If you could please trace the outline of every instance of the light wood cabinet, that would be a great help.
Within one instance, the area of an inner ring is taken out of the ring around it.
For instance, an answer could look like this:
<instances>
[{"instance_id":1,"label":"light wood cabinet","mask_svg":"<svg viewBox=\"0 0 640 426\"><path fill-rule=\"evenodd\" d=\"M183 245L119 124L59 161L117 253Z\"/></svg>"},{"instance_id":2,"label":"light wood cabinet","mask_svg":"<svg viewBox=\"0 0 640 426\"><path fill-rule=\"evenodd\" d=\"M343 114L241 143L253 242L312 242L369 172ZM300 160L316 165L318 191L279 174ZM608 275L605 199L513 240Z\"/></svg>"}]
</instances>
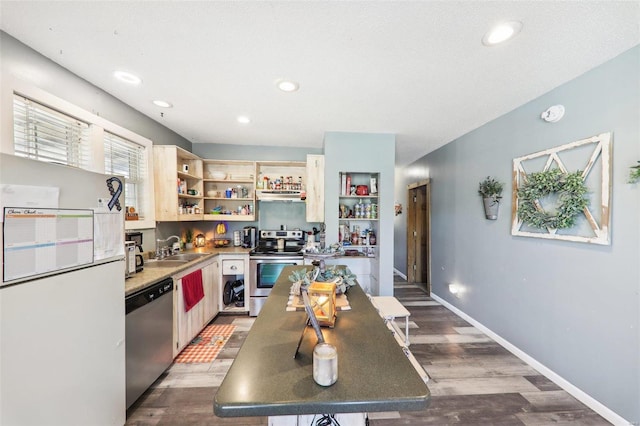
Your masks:
<instances>
[{"instance_id":1,"label":"light wood cabinet","mask_svg":"<svg viewBox=\"0 0 640 426\"><path fill-rule=\"evenodd\" d=\"M295 200L300 201L301 190L306 187L306 162L294 161L260 161L256 163L256 171L257 175L256 184L256 198L259 200Z\"/></svg>"},{"instance_id":2,"label":"light wood cabinet","mask_svg":"<svg viewBox=\"0 0 640 426\"><path fill-rule=\"evenodd\" d=\"M324 155L307 155L307 161L250 161L203 159L175 145L155 145L153 149L154 160L155 208L156 221L245 221L254 222L258 220L258 200L276 200L301 201L302 193L306 194L306 222L324 222Z\"/></svg>"},{"instance_id":3,"label":"light wood cabinet","mask_svg":"<svg viewBox=\"0 0 640 426\"><path fill-rule=\"evenodd\" d=\"M255 194L256 163L252 161L216 160L205 160L203 161L204 175L203 183L204 193L204 220L245 221L255 221L257 217Z\"/></svg>"},{"instance_id":4,"label":"light wood cabinet","mask_svg":"<svg viewBox=\"0 0 640 426\"><path fill-rule=\"evenodd\" d=\"M217 258L211 261L205 262L181 272L173 277L174 283L174 343L173 354L174 358L183 350L218 313L219 303L219 287L218 283L219 271L219 262ZM182 284L182 279L189 274L198 270L202 270L204 298L200 301L187 312L185 312L185 305Z\"/></svg>"},{"instance_id":5,"label":"light wood cabinet","mask_svg":"<svg viewBox=\"0 0 640 426\"><path fill-rule=\"evenodd\" d=\"M203 278L203 283L205 296L204 303L204 317L205 321L204 326L219 313L219 300L221 296L219 291L220 273L220 261L217 259L210 264L202 268Z\"/></svg>"},{"instance_id":6,"label":"light wood cabinet","mask_svg":"<svg viewBox=\"0 0 640 426\"><path fill-rule=\"evenodd\" d=\"M244 313L249 312L249 254L219 254L220 263L219 296L219 308L220 312L231 312ZM244 283L244 306L237 306L234 302L225 306L223 298L224 288L227 282L232 282L241 279Z\"/></svg>"},{"instance_id":7,"label":"light wood cabinet","mask_svg":"<svg viewBox=\"0 0 640 426\"><path fill-rule=\"evenodd\" d=\"M324 196L325 192L324 183L324 155L307 155L306 172L307 177L306 182L306 222L324 222Z\"/></svg>"},{"instance_id":8,"label":"light wood cabinet","mask_svg":"<svg viewBox=\"0 0 640 426\"><path fill-rule=\"evenodd\" d=\"M153 149L154 161L155 207L155 215L156 221L197 221L203 219L202 209L203 205L203 169L202 160L197 156L179 147L172 145L155 145Z\"/></svg>"}]
</instances>

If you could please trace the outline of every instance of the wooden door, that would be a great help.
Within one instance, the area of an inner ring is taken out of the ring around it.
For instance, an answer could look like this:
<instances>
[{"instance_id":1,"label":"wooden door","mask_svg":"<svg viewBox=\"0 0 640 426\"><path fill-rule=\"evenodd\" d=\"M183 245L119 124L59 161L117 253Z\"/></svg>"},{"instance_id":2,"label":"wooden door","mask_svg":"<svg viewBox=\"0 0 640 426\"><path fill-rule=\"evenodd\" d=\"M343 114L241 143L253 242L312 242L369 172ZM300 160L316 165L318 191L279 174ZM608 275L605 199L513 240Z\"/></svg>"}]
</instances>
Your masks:
<instances>
[{"instance_id":1,"label":"wooden door","mask_svg":"<svg viewBox=\"0 0 640 426\"><path fill-rule=\"evenodd\" d=\"M425 283L427 291L430 294L430 199L430 180L423 181L408 185L407 210L407 281L414 283Z\"/></svg>"}]
</instances>

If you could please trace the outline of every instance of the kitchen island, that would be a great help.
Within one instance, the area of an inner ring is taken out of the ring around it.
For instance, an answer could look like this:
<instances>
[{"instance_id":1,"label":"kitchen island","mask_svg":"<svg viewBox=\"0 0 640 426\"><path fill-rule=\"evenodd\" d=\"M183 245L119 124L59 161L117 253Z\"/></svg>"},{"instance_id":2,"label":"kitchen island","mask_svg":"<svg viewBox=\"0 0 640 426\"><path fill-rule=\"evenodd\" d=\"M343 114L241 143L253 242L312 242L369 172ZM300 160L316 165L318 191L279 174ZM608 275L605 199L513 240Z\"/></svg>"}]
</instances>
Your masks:
<instances>
[{"instance_id":1,"label":"kitchen island","mask_svg":"<svg viewBox=\"0 0 640 426\"><path fill-rule=\"evenodd\" d=\"M218 391L214 401L214 413L221 417L250 416L286 416L321 413L361 413L379 411L413 411L425 409L429 404L430 392L363 291L359 286L352 287L347 294L351 310L339 311L334 329L323 327L324 339L338 349L338 381L327 388L314 383L312 369L312 352L317 340L311 327L306 331L298 355L294 358L296 347L306 320L305 311L286 312L291 283L288 278L293 270L313 266L286 266L281 274Z\"/></svg>"}]
</instances>

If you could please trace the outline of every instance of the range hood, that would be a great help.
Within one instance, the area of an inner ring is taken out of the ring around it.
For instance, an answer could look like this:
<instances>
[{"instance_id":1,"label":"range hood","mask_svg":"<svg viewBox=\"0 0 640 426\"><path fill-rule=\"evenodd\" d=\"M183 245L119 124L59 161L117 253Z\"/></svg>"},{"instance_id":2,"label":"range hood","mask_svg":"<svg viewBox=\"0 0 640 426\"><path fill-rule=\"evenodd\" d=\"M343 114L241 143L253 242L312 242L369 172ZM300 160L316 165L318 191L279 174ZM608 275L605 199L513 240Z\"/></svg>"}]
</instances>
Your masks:
<instances>
[{"instance_id":1,"label":"range hood","mask_svg":"<svg viewBox=\"0 0 640 426\"><path fill-rule=\"evenodd\" d=\"M305 201L301 198L306 192L298 190L256 190L256 196L259 201L281 201L296 202L300 202Z\"/></svg>"}]
</instances>

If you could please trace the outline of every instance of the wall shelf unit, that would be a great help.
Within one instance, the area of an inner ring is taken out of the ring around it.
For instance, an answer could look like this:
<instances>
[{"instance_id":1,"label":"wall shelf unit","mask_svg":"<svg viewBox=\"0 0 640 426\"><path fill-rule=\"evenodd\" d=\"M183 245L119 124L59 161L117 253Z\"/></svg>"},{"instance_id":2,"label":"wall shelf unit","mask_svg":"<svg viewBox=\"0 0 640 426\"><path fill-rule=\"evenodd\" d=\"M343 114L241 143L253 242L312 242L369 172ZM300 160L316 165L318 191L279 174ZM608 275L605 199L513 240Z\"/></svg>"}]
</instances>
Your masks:
<instances>
[{"instance_id":1,"label":"wall shelf unit","mask_svg":"<svg viewBox=\"0 0 640 426\"><path fill-rule=\"evenodd\" d=\"M257 176L256 183L256 199L261 200L290 199L300 199L301 193L306 187L306 162L292 161L261 161L256 163L256 170Z\"/></svg>"},{"instance_id":2,"label":"wall shelf unit","mask_svg":"<svg viewBox=\"0 0 640 426\"><path fill-rule=\"evenodd\" d=\"M216 160L203 160L204 174L203 184L204 188L204 220L245 221L257 221L257 214L255 192L256 163L252 161Z\"/></svg>"},{"instance_id":3,"label":"wall shelf unit","mask_svg":"<svg viewBox=\"0 0 640 426\"><path fill-rule=\"evenodd\" d=\"M338 241L342 243L346 253L357 255L364 255L370 257L377 257L377 243L379 212L378 192L377 187L379 179L379 173L355 172L341 172L339 178L338 235Z\"/></svg>"},{"instance_id":4,"label":"wall shelf unit","mask_svg":"<svg viewBox=\"0 0 640 426\"><path fill-rule=\"evenodd\" d=\"M155 145L153 149L154 163L154 179L156 195L156 213L155 217L157 221L198 221L203 219L202 211L203 201L203 175L202 160L197 156L179 147L172 145Z\"/></svg>"}]
</instances>

